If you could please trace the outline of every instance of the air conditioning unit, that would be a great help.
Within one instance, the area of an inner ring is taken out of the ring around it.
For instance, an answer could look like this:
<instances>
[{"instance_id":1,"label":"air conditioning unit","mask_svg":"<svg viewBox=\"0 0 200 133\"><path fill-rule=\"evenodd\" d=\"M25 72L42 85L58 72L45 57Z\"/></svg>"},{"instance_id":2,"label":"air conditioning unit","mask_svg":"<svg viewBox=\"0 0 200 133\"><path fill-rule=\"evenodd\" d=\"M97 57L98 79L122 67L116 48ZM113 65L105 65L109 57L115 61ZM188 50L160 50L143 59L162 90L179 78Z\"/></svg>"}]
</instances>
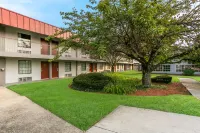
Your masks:
<instances>
[{"instance_id":1,"label":"air conditioning unit","mask_svg":"<svg viewBox=\"0 0 200 133\"><path fill-rule=\"evenodd\" d=\"M31 54L31 51L23 50L18 50L18 53L29 54Z\"/></svg>"},{"instance_id":2,"label":"air conditioning unit","mask_svg":"<svg viewBox=\"0 0 200 133\"><path fill-rule=\"evenodd\" d=\"M27 82L32 81L32 77L22 77L18 79L18 82Z\"/></svg>"},{"instance_id":3,"label":"air conditioning unit","mask_svg":"<svg viewBox=\"0 0 200 133\"><path fill-rule=\"evenodd\" d=\"M71 55L65 55L65 57L71 57Z\"/></svg>"},{"instance_id":4,"label":"air conditioning unit","mask_svg":"<svg viewBox=\"0 0 200 133\"><path fill-rule=\"evenodd\" d=\"M72 77L72 74L65 74L65 77Z\"/></svg>"}]
</instances>

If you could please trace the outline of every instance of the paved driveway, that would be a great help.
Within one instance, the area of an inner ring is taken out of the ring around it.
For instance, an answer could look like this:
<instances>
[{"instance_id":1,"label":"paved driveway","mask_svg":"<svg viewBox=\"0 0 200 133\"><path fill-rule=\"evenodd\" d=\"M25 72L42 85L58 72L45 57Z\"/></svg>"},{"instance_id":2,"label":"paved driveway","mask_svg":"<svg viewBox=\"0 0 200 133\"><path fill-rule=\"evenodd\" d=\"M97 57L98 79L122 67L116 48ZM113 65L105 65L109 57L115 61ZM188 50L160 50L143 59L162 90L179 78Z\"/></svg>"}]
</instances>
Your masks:
<instances>
[{"instance_id":1,"label":"paved driveway","mask_svg":"<svg viewBox=\"0 0 200 133\"><path fill-rule=\"evenodd\" d=\"M165 112L158 111L145 109L140 109L132 107L119 106L118 108L86 132L89 133L200 133L200 117L197 117Z\"/></svg>"},{"instance_id":2,"label":"paved driveway","mask_svg":"<svg viewBox=\"0 0 200 133\"><path fill-rule=\"evenodd\" d=\"M19 95L5 88L1 87L0 88L0 133L81 133L82 131L63 120L46 110L31 101L25 97Z\"/></svg>"}]
</instances>

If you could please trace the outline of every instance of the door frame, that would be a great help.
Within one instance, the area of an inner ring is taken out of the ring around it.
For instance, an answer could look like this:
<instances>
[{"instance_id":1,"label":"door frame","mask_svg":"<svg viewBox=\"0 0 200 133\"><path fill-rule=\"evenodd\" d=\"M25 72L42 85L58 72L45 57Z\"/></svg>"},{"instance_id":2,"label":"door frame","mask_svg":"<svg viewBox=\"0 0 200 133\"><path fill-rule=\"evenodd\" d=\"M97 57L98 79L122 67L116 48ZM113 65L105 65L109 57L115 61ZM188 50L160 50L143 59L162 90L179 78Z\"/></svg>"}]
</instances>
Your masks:
<instances>
[{"instance_id":1,"label":"door frame","mask_svg":"<svg viewBox=\"0 0 200 133\"><path fill-rule=\"evenodd\" d=\"M93 63L90 63L89 66L89 71L92 72L94 71Z\"/></svg>"},{"instance_id":2,"label":"door frame","mask_svg":"<svg viewBox=\"0 0 200 133\"><path fill-rule=\"evenodd\" d=\"M93 63L93 72L97 72L97 63Z\"/></svg>"},{"instance_id":3,"label":"door frame","mask_svg":"<svg viewBox=\"0 0 200 133\"><path fill-rule=\"evenodd\" d=\"M44 79L50 79L50 72L49 71L50 65L48 61L41 61L41 77L42 81ZM42 63L47 63L48 65L48 78L42 78Z\"/></svg>"},{"instance_id":4,"label":"door frame","mask_svg":"<svg viewBox=\"0 0 200 133\"><path fill-rule=\"evenodd\" d=\"M59 78L59 62L53 62L50 64L52 65L51 68L52 78ZM54 63L58 64L57 65L57 77L53 77L53 67Z\"/></svg>"},{"instance_id":5,"label":"door frame","mask_svg":"<svg viewBox=\"0 0 200 133\"><path fill-rule=\"evenodd\" d=\"M0 65L1 63L0 68L0 86L6 85L5 84L5 74L6 68L5 70L6 64L6 59L4 58L0 58Z\"/></svg>"}]
</instances>

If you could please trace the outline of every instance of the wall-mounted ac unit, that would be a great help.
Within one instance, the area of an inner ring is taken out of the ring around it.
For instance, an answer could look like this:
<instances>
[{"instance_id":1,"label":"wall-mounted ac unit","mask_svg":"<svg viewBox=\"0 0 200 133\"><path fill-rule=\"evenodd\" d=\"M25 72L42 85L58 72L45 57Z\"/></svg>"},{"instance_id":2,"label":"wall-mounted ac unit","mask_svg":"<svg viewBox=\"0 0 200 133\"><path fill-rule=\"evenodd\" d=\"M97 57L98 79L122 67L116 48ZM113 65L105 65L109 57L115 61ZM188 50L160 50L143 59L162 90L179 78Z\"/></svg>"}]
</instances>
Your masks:
<instances>
[{"instance_id":1,"label":"wall-mounted ac unit","mask_svg":"<svg viewBox=\"0 0 200 133\"><path fill-rule=\"evenodd\" d=\"M18 78L18 82L27 82L32 81L32 77L20 77L22 78Z\"/></svg>"},{"instance_id":2,"label":"wall-mounted ac unit","mask_svg":"<svg viewBox=\"0 0 200 133\"><path fill-rule=\"evenodd\" d=\"M71 55L65 55L65 57L71 57Z\"/></svg>"},{"instance_id":3,"label":"wall-mounted ac unit","mask_svg":"<svg viewBox=\"0 0 200 133\"><path fill-rule=\"evenodd\" d=\"M72 74L65 74L65 77L72 77Z\"/></svg>"},{"instance_id":4,"label":"wall-mounted ac unit","mask_svg":"<svg viewBox=\"0 0 200 133\"><path fill-rule=\"evenodd\" d=\"M29 54L31 54L31 51L23 50L18 50L18 53Z\"/></svg>"}]
</instances>

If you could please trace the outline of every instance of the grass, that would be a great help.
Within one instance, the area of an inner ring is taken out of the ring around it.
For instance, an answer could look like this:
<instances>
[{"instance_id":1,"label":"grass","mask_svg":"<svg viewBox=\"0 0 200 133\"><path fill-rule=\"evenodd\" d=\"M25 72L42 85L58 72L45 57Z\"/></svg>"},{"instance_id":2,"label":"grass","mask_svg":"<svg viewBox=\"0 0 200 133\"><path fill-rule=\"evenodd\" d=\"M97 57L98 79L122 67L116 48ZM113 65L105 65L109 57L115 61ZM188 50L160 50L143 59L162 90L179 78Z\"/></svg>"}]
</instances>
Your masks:
<instances>
[{"instance_id":1,"label":"grass","mask_svg":"<svg viewBox=\"0 0 200 133\"><path fill-rule=\"evenodd\" d=\"M18 85L10 86L9 88L14 91L22 95L27 97L36 103L65 120L77 127L83 130L87 130L89 128L104 117L111 112L120 105L130 106L134 107L145 108L170 112L185 114L189 115L200 116L200 100L198 100L192 96L188 95L182 95L160 96L143 97L141 96L132 96L116 95L102 94L83 92L76 91L69 88L68 89L68 85L72 82L72 79L63 79L59 80L52 80L33 83ZM128 76L128 72L123 73ZM139 77L140 75L135 74ZM172 80L175 82L178 78L176 80Z\"/></svg>"},{"instance_id":2,"label":"grass","mask_svg":"<svg viewBox=\"0 0 200 133\"><path fill-rule=\"evenodd\" d=\"M197 80L195 81L200 81L200 76L199 75L197 76L190 76L176 75L170 75L168 76L172 76L172 82L180 82L179 78L191 78ZM119 72L120 74L126 76L133 77L137 78L142 79L142 75L141 72L135 71L128 71L124 72ZM152 77L158 76L162 74L151 74Z\"/></svg>"}]
</instances>

